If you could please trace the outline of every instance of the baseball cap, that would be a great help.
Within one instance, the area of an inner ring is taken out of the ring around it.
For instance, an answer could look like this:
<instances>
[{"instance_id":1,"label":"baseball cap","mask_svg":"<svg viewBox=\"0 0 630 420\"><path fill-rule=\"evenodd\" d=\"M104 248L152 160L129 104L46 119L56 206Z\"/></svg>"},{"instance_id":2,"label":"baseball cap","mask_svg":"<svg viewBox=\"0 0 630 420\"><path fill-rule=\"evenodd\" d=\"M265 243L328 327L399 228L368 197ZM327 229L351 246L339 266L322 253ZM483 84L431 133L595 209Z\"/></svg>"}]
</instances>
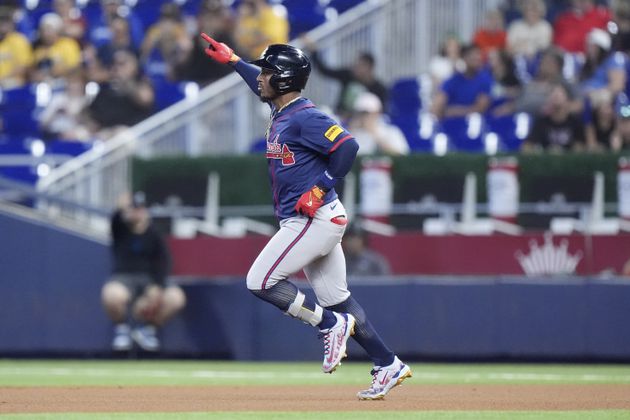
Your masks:
<instances>
[{"instance_id":1,"label":"baseball cap","mask_svg":"<svg viewBox=\"0 0 630 420\"><path fill-rule=\"evenodd\" d=\"M595 28L588 33L587 40L588 44L593 44L598 46L605 50L610 50L612 43L611 37L607 31L598 28Z\"/></svg>"},{"instance_id":2,"label":"baseball cap","mask_svg":"<svg viewBox=\"0 0 630 420\"><path fill-rule=\"evenodd\" d=\"M353 107L355 112L382 112L382 104L379 98L375 94L368 92L362 92L356 99Z\"/></svg>"}]
</instances>

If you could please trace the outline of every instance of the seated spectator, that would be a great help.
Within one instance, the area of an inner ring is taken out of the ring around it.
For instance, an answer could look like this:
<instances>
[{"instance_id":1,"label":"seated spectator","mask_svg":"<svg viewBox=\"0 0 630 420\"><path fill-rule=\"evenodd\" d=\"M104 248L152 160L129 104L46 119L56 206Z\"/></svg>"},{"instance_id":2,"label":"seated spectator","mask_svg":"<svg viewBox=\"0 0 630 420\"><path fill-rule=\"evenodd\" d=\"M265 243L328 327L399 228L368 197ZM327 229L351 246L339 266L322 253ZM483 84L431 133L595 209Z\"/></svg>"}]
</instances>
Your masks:
<instances>
[{"instance_id":1,"label":"seated spectator","mask_svg":"<svg viewBox=\"0 0 630 420\"><path fill-rule=\"evenodd\" d=\"M522 147L524 152L538 152L545 151L556 153L585 150L585 128L580 116L572 112L571 108L570 93L564 84L557 84L552 89L551 93L543 107L543 112L534 119L533 125L528 136Z\"/></svg>"},{"instance_id":2,"label":"seated spectator","mask_svg":"<svg viewBox=\"0 0 630 420\"><path fill-rule=\"evenodd\" d=\"M484 61L488 59L488 55L491 51L504 49L506 45L506 32L504 26L504 19L502 13L498 10L489 10L486 14L484 24L476 30L473 36L473 43L479 47Z\"/></svg>"},{"instance_id":3,"label":"seated spectator","mask_svg":"<svg viewBox=\"0 0 630 420\"><path fill-rule=\"evenodd\" d=\"M630 2L623 0L612 1L612 7L613 21L617 28L617 33L613 38L613 45L612 50L619 51L629 54L630 52Z\"/></svg>"},{"instance_id":4,"label":"seated spectator","mask_svg":"<svg viewBox=\"0 0 630 420\"><path fill-rule=\"evenodd\" d=\"M562 13L557 16L553 25L554 36L553 43L565 51L572 53L582 53L584 49L586 37L591 30L596 28L605 29L612 16L608 8L601 5L596 5L593 0L572 0L570 9Z\"/></svg>"},{"instance_id":5,"label":"seated spectator","mask_svg":"<svg viewBox=\"0 0 630 420\"><path fill-rule=\"evenodd\" d=\"M462 118L472 113L484 114L490 105L490 97L492 81L492 77L483 67L483 62L480 49L475 45L468 45L462 49L462 54L465 65L465 71L455 73L452 77L445 81L440 90L434 98L431 111L439 118Z\"/></svg>"},{"instance_id":6,"label":"seated spectator","mask_svg":"<svg viewBox=\"0 0 630 420\"><path fill-rule=\"evenodd\" d=\"M83 43L87 25L86 19L82 16L81 11L76 5L75 0L53 0L53 11L63 19L63 25L62 36L72 38L81 44Z\"/></svg>"},{"instance_id":7,"label":"seated spectator","mask_svg":"<svg viewBox=\"0 0 630 420\"><path fill-rule=\"evenodd\" d=\"M151 78L170 79L174 79L174 69L188 54L192 47L192 41L188 35L178 5L174 3L164 3L160 9L160 19L150 27L143 41L141 48L141 62L144 68L145 74Z\"/></svg>"},{"instance_id":8,"label":"seated spectator","mask_svg":"<svg viewBox=\"0 0 630 420\"><path fill-rule=\"evenodd\" d=\"M111 218L111 227L113 262L112 277L103 285L101 297L104 308L114 325L114 336L111 347L115 351L127 351L132 349L134 340L145 351L157 351L161 348L157 333L157 329L170 319L185 306L186 298L182 290L177 286L169 284L167 280L170 268L170 254L165 242L153 226L142 195L137 192L132 199L127 193L119 199L118 207ZM136 323L133 329L130 325L129 317ZM132 313L130 317L129 308Z\"/></svg>"},{"instance_id":9,"label":"seated spectator","mask_svg":"<svg viewBox=\"0 0 630 420\"><path fill-rule=\"evenodd\" d=\"M616 127L617 117L615 113L615 99L609 91L603 89L598 95L593 95L588 102L590 106L590 118L586 125L586 143L588 151L595 152L606 151L611 149L611 145L612 137Z\"/></svg>"},{"instance_id":10,"label":"seated spectator","mask_svg":"<svg viewBox=\"0 0 630 420\"><path fill-rule=\"evenodd\" d=\"M0 6L0 88L7 89L17 88L23 86L27 83L29 71L33 63L33 56L31 46L29 40L22 34L16 31L13 16L13 9L8 7Z\"/></svg>"},{"instance_id":11,"label":"seated spectator","mask_svg":"<svg viewBox=\"0 0 630 420\"><path fill-rule=\"evenodd\" d=\"M209 84L231 73L231 68L208 58L204 51L208 44L197 34L202 32L207 34L217 41L230 45L236 45L233 35L234 29L234 23L230 8L218 0L202 6L197 18L197 28L193 36L192 48L184 59L175 66L175 79L193 81L202 86ZM235 51L237 55L241 56L240 51Z\"/></svg>"},{"instance_id":12,"label":"seated spectator","mask_svg":"<svg viewBox=\"0 0 630 420\"><path fill-rule=\"evenodd\" d=\"M111 33L111 39L101 45L97 48L89 43L84 49L85 64L88 74L88 79L99 83L106 81L109 77L109 72L113 63L114 52L121 50L125 50L130 52L137 56L140 55L135 48L132 40L128 21L121 16L115 16L109 22Z\"/></svg>"},{"instance_id":13,"label":"seated spectator","mask_svg":"<svg viewBox=\"0 0 630 420\"><path fill-rule=\"evenodd\" d=\"M504 50L495 50L489 54L489 62L493 78L493 82L491 92L491 104L488 112L495 117L500 117L515 113L515 102L521 91L521 83L517 77L514 61L509 53Z\"/></svg>"},{"instance_id":14,"label":"seated spectator","mask_svg":"<svg viewBox=\"0 0 630 420\"><path fill-rule=\"evenodd\" d=\"M387 88L382 81L377 78L375 72L375 58L370 52L360 52L351 67L344 67L334 68L327 65L322 59L313 42L306 38L303 38L304 43L314 67L325 76L336 80L341 83L341 87L334 112L342 118L347 118L352 114L354 103L359 94L366 91L375 94L383 104L387 103Z\"/></svg>"},{"instance_id":15,"label":"seated spectator","mask_svg":"<svg viewBox=\"0 0 630 420\"><path fill-rule=\"evenodd\" d=\"M596 95L601 95L603 90L611 93L614 97L625 90L627 79L626 67L627 65L627 59L623 53L611 50L612 42L610 35L606 31L599 29L593 29L588 35L587 39L586 54L586 60L581 72L580 77L582 92L592 98Z\"/></svg>"},{"instance_id":16,"label":"seated spectator","mask_svg":"<svg viewBox=\"0 0 630 420\"><path fill-rule=\"evenodd\" d=\"M563 76L562 69L564 65L564 54L558 49L552 47L542 53L539 65L533 79L529 82L524 84L521 93L515 102L516 112L524 112L535 117L540 113L548 99L552 91L553 85L562 84L570 92L571 108L573 113L578 113L582 111L583 107L583 101L578 87L574 84L566 80Z\"/></svg>"},{"instance_id":17,"label":"seated spectator","mask_svg":"<svg viewBox=\"0 0 630 420\"><path fill-rule=\"evenodd\" d=\"M34 51L35 71L33 75L33 79L40 82L45 81L54 84L61 84L62 80L81 65L81 51L80 46L76 40L62 35L63 27L63 19L54 13L48 13L41 17L39 28L39 37L35 45Z\"/></svg>"},{"instance_id":18,"label":"seated spectator","mask_svg":"<svg viewBox=\"0 0 630 420\"><path fill-rule=\"evenodd\" d=\"M268 45L275 44L284 44L288 42L289 32L289 23L285 16L280 15L266 0L242 0L238 7L237 12L235 38L238 48L244 53L246 58L254 59L258 57Z\"/></svg>"},{"instance_id":19,"label":"seated spectator","mask_svg":"<svg viewBox=\"0 0 630 420\"><path fill-rule=\"evenodd\" d=\"M369 248L368 243L367 232L356 225L352 225L346 231L342 240L342 245L346 261L346 272L348 276L379 276L391 274L391 269L389 264L385 257Z\"/></svg>"},{"instance_id":20,"label":"seated spectator","mask_svg":"<svg viewBox=\"0 0 630 420\"><path fill-rule=\"evenodd\" d=\"M347 124L349 130L353 135L359 145L359 154L375 154L398 155L405 155L409 153L409 146L404 135L400 129L386 121L383 111L381 102L377 96L368 92L363 92L356 100L354 106L354 112Z\"/></svg>"},{"instance_id":21,"label":"seated spectator","mask_svg":"<svg viewBox=\"0 0 630 420\"><path fill-rule=\"evenodd\" d=\"M623 151L630 151L630 106L626 96L624 94L617 108L616 116L617 120L615 129L611 136L611 149L616 152Z\"/></svg>"},{"instance_id":22,"label":"seated spectator","mask_svg":"<svg viewBox=\"0 0 630 420\"><path fill-rule=\"evenodd\" d=\"M522 14L522 18L515 20L508 26L507 35L507 50L512 54L516 56L522 56L527 60L531 60L539 53L547 49L551 44L553 33L553 29L550 23L545 20L546 6L544 0L522 0L520 7Z\"/></svg>"},{"instance_id":23,"label":"seated spectator","mask_svg":"<svg viewBox=\"0 0 630 420\"><path fill-rule=\"evenodd\" d=\"M442 42L438 54L430 58L429 65L429 73L431 77L432 87L432 92L431 96L440 89L442 83L453 75L457 71L463 71L465 65L461 57L461 42L458 36L454 34L449 34Z\"/></svg>"},{"instance_id":24,"label":"seated spectator","mask_svg":"<svg viewBox=\"0 0 630 420\"><path fill-rule=\"evenodd\" d=\"M134 54L125 50L118 50L114 54L110 80L99 84L99 90L88 109L92 127L90 131L95 132L99 138L106 139L116 134L120 130L138 123L149 116L153 110L154 92L151 84L141 73L138 60Z\"/></svg>"},{"instance_id":25,"label":"seated spectator","mask_svg":"<svg viewBox=\"0 0 630 420\"><path fill-rule=\"evenodd\" d=\"M92 134L89 129L87 119L85 113L89 104L89 99L86 95L85 89L86 85L86 80L82 69L78 68L66 77L64 89L54 92L49 103L39 115L40 128L46 138L67 140L74 141L88 141L92 138Z\"/></svg>"}]
</instances>

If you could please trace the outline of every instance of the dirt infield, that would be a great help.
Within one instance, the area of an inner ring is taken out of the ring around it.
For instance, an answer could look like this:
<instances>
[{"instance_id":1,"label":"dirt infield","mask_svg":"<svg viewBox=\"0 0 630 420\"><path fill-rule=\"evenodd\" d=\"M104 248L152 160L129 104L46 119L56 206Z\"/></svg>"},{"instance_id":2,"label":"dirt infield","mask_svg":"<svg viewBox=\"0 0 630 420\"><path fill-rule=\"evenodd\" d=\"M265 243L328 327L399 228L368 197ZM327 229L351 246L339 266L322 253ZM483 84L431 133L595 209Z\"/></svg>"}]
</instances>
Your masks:
<instances>
[{"instance_id":1,"label":"dirt infield","mask_svg":"<svg viewBox=\"0 0 630 420\"><path fill-rule=\"evenodd\" d=\"M384 401L359 401L354 398L358 387L350 386L215 386L95 387L0 387L0 413L81 412L200 412L223 411L346 411L369 410L563 410L630 409L630 385L404 385L392 391Z\"/></svg>"}]
</instances>

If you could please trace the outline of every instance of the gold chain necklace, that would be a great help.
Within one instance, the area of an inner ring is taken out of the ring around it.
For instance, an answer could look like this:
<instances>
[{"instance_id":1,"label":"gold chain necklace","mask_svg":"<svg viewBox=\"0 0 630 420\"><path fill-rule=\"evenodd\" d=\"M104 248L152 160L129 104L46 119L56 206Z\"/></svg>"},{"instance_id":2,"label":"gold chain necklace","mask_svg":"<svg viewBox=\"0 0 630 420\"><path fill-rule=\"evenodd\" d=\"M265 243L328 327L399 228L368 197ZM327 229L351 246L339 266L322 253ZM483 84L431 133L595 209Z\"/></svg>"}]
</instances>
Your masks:
<instances>
[{"instance_id":1,"label":"gold chain necklace","mask_svg":"<svg viewBox=\"0 0 630 420\"><path fill-rule=\"evenodd\" d=\"M268 125L266 129L265 136L266 140L269 141L269 136L271 127L275 116L276 116L287 107L303 97L299 96L285 104L274 113L271 114L270 119Z\"/></svg>"}]
</instances>

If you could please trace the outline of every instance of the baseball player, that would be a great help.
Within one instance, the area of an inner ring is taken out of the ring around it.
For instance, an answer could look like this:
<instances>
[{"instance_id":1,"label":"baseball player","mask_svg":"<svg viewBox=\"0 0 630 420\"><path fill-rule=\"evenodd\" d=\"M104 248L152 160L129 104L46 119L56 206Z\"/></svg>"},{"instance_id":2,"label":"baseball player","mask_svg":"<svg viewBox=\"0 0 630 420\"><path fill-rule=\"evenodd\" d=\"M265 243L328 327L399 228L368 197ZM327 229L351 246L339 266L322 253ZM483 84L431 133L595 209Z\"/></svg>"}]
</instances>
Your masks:
<instances>
[{"instance_id":1,"label":"baseball player","mask_svg":"<svg viewBox=\"0 0 630 420\"><path fill-rule=\"evenodd\" d=\"M323 372L332 373L346 355L347 340L353 333L355 339L367 352L375 364L371 388L358 393L359 400L381 399L395 386L411 375L411 371L385 344L369 322L363 309L351 295L347 288L345 262L341 242L347 223L346 212L335 191L335 183L349 173L359 147L353 136L327 115L317 109L311 101L301 96L311 70L310 61L301 50L286 44L275 44L268 46L259 59L248 63L240 59L231 48L202 33L201 37L209 43L206 54L218 62L231 65L260 99L271 106L271 117L266 132L266 151L275 212L281 227L257 257L247 275L247 287L256 296L276 306L287 314L319 329L324 341ZM317 298L317 303L307 297L286 278L299 270L303 270Z\"/></svg>"}]
</instances>

